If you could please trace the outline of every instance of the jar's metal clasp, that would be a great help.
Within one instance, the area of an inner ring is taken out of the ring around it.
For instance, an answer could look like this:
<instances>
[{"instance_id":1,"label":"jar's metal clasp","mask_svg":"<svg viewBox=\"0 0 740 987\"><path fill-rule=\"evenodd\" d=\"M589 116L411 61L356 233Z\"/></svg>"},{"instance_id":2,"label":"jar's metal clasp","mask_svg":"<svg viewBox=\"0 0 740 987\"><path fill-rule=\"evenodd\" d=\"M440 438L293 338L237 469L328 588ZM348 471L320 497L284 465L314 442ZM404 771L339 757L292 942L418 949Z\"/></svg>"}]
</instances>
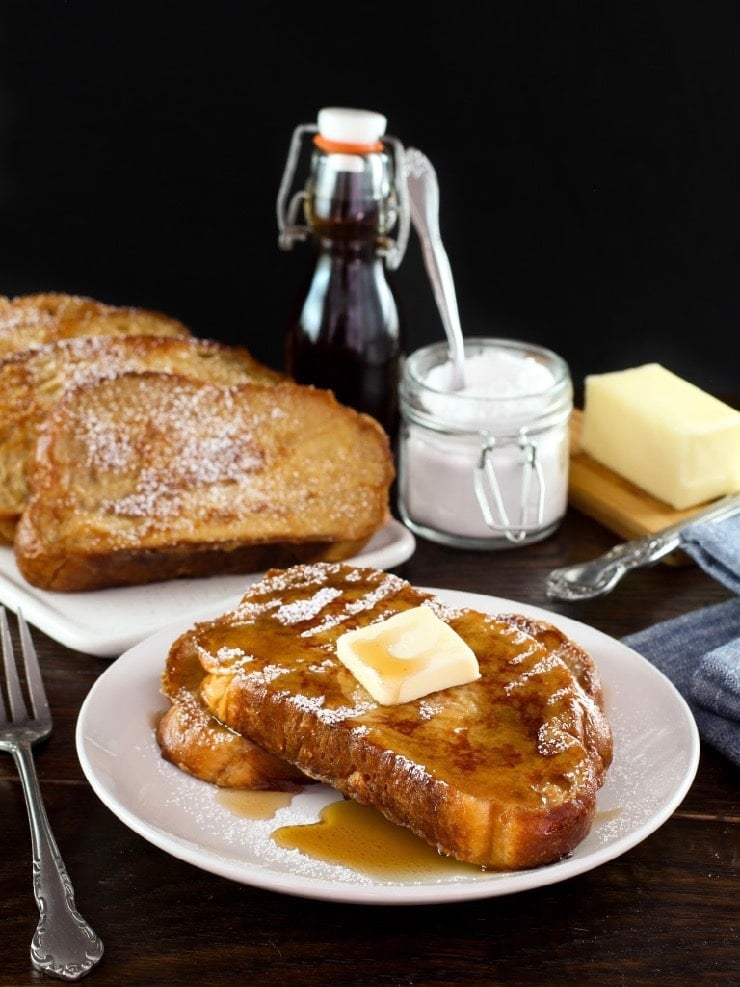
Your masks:
<instances>
[{"instance_id":1,"label":"jar's metal clasp","mask_svg":"<svg viewBox=\"0 0 740 987\"><path fill-rule=\"evenodd\" d=\"M496 437L487 436L481 447L480 455L474 470L474 488L484 521L491 530L503 533L508 540L516 544L522 542L528 533L537 531L542 527L545 501L545 483L542 468L537 455L537 444L525 435L519 435L518 444L523 455L522 474L518 523L513 523L509 518L492 459L492 453L496 446ZM530 504L534 481L536 503Z\"/></svg>"}]
</instances>

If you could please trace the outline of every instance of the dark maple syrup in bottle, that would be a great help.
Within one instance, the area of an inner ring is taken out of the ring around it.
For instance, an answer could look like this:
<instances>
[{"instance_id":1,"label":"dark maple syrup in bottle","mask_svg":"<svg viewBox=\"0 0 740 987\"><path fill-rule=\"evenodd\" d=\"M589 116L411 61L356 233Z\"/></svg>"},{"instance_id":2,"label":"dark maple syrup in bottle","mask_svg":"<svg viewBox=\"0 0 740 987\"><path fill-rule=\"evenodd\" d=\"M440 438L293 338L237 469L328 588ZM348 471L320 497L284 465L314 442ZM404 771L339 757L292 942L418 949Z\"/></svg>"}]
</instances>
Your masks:
<instances>
[{"instance_id":1,"label":"dark maple syrup in bottle","mask_svg":"<svg viewBox=\"0 0 740 987\"><path fill-rule=\"evenodd\" d=\"M315 260L309 276L290 313L285 332L285 369L298 382L332 390L339 401L373 416L393 438L398 426L398 390L402 345L402 333L397 300L385 266L392 242L388 236L399 218L393 159L384 146L385 117L371 111L329 108L318 113L318 132L314 135L309 175L301 198L307 233L315 248Z\"/></svg>"}]
</instances>

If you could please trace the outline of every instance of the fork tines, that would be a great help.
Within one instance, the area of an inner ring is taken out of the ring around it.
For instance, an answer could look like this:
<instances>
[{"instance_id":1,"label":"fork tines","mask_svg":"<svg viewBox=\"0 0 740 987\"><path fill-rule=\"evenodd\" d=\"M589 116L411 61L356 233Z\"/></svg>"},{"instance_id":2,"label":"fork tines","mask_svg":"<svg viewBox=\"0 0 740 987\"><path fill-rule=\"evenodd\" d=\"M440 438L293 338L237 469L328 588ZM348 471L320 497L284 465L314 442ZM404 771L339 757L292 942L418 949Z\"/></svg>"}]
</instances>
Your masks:
<instances>
[{"instance_id":1,"label":"fork tines","mask_svg":"<svg viewBox=\"0 0 740 987\"><path fill-rule=\"evenodd\" d=\"M25 674L25 680L34 716L38 720L50 720L50 711L40 670L38 658L28 626L19 608L16 614ZM28 715L19 678L6 608L0 605L0 640L2 651L8 702L12 719L17 721ZM0 691L0 716L7 717L2 695Z\"/></svg>"}]
</instances>

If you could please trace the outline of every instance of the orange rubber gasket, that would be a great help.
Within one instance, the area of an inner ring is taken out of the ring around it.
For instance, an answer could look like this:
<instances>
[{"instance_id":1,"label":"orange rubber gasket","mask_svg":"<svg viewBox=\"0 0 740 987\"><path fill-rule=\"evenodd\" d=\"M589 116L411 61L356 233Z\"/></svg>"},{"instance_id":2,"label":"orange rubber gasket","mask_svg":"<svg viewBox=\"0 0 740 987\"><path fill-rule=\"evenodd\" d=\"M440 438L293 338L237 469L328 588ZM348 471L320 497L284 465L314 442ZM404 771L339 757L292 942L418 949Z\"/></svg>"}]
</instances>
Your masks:
<instances>
[{"instance_id":1,"label":"orange rubber gasket","mask_svg":"<svg viewBox=\"0 0 740 987\"><path fill-rule=\"evenodd\" d=\"M326 139L322 135L318 134L313 137L314 144L323 150L332 153L361 154L375 153L383 150L383 144L381 140L370 144L356 144L337 142Z\"/></svg>"}]
</instances>

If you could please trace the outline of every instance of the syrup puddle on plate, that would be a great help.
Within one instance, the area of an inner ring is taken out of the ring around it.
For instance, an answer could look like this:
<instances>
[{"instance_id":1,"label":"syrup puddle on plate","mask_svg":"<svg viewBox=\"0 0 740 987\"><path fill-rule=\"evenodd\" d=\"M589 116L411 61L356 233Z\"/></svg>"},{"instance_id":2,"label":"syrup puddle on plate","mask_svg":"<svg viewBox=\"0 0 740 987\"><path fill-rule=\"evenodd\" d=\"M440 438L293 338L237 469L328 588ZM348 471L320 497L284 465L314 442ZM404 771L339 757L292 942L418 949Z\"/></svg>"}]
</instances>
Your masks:
<instances>
[{"instance_id":1,"label":"syrup puddle on plate","mask_svg":"<svg viewBox=\"0 0 740 987\"><path fill-rule=\"evenodd\" d=\"M441 855L430 845L407 829L389 822L375 809L346 798L329 804L321 810L319 819L316 823L282 826L272 833L273 840L284 849L297 849L306 856L332 864L339 864L378 878L402 879L427 877L455 872L462 874L469 872L482 873L481 869Z\"/></svg>"},{"instance_id":2,"label":"syrup puddle on plate","mask_svg":"<svg viewBox=\"0 0 740 987\"><path fill-rule=\"evenodd\" d=\"M273 818L279 809L289 806L293 796L292 792L271 791L254 791L238 789L219 789L215 800L238 817L256 820L267 820Z\"/></svg>"},{"instance_id":3,"label":"syrup puddle on plate","mask_svg":"<svg viewBox=\"0 0 740 987\"><path fill-rule=\"evenodd\" d=\"M456 873L462 876L486 873L482 868L442 856L430 845L407 829L389 822L375 809L346 798L322 807L318 822L280 826L271 833L272 840L283 849L297 850L307 857L327 863L343 865L377 878L396 879L425 878ZM289 806L294 793L286 792L234 790L221 789L216 796L218 802L236 816L257 820L266 820L274 817L279 809Z\"/></svg>"}]
</instances>

